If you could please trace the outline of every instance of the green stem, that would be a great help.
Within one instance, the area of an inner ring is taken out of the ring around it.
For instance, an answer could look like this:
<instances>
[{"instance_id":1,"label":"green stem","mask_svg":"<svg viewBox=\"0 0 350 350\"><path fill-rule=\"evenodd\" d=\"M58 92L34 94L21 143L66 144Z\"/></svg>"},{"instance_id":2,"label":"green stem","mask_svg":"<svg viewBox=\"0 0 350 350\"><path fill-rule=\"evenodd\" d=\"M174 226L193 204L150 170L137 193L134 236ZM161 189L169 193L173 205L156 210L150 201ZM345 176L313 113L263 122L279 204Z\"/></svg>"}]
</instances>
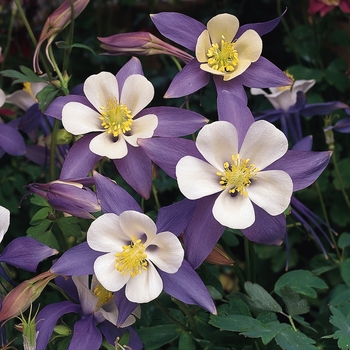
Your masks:
<instances>
[{"instance_id":1,"label":"green stem","mask_svg":"<svg viewBox=\"0 0 350 350\"><path fill-rule=\"evenodd\" d=\"M196 324L190 309L189 309L188 305L184 304L184 303L177 299L172 297L172 300L186 316L192 333L196 338L201 338L201 337L197 329Z\"/></svg>"},{"instance_id":2,"label":"green stem","mask_svg":"<svg viewBox=\"0 0 350 350\"><path fill-rule=\"evenodd\" d=\"M52 47L50 44L49 49L49 55L57 75L61 83L61 87L63 91L67 90L67 87L68 89L67 83L63 77L63 76L57 64L53 54Z\"/></svg>"},{"instance_id":3,"label":"green stem","mask_svg":"<svg viewBox=\"0 0 350 350\"><path fill-rule=\"evenodd\" d=\"M65 51L65 56L64 54L63 60L62 71L65 72L66 72L68 68L69 58L72 49L71 46L73 44L74 26L75 19L74 10L74 4L72 0L70 0L71 14L71 22L69 28L69 32L67 41L68 45L68 47Z\"/></svg>"},{"instance_id":4,"label":"green stem","mask_svg":"<svg viewBox=\"0 0 350 350\"><path fill-rule=\"evenodd\" d=\"M333 153L332 157L332 161L336 175L338 179L340 187L342 193L346 203L350 211L350 205L349 198L345 190L345 188L339 169L338 164L335 153Z\"/></svg>"},{"instance_id":5,"label":"green stem","mask_svg":"<svg viewBox=\"0 0 350 350\"><path fill-rule=\"evenodd\" d=\"M154 302L156 305L162 312L165 316L175 324L179 326L179 327L185 331L189 332L190 330L187 326L183 324L173 317L165 307L156 299Z\"/></svg>"},{"instance_id":6,"label":"green stem","mask_svg":"<svg viewBox=\"0 0 350 350\"><path fill-rule=\"evenodd\" d=\"M244 236L243 235L244 241L244 248L245 254L246 268L246 272L247 280L250 281L251 281L251 264L250 255L249 240Z\"/></svg>"},{"instance_id":7,"label":"green stem","mask_svg":"<svg viewBox=\"0 0 350 350\"><path fill-rule=\"evenodd\" d=\"M156 204L156 205L158 212L160 208L161 208L158 196L157 190L155 186L154 187L154 183L152 183L152 191Z\"/></svg>"},{"instance_id":8,"label":"green stem","mask_svg":"<svg viewBox=\"0 0 350 350\"><path fill-rule=\"evenodd\" d=\"M52 181L56 180L55 167L55 157L56 153L57 137L58 132L59 128L60 122L57 118L56 120L55 118L54 125L51 136L50 153L50 177L51 181Z\"/></svg>"}]
</instances>

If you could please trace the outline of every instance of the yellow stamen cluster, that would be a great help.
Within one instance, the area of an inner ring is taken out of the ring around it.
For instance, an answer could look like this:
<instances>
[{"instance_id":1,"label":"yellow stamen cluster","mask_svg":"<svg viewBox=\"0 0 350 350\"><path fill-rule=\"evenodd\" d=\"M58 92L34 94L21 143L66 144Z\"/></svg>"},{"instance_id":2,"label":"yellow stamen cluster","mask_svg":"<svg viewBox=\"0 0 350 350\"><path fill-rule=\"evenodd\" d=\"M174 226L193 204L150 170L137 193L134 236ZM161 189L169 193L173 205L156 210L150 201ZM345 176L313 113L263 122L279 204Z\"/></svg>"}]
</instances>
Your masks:
<instances>
[{"instance_id":1,"label":"yellow stamen cluster","mask_svg":"<svg viewBox=\"0 0 350 350\"><path fill-rule=\"evenodd\" d=\"M287 90L291 90L292 86L293 85L286 85L288 86L284 86L278 87L278 90L283 91ZM285 75L294 81L295 80L292 74L291 75L288 71L284 71Z\"/></svg>"},{"instance_id":2,"label":"yellow stamen cluster","mask_svg":"<svg viewBox=\"0 0 350 350\"><path fill-rule=\"evenodd\" d=\"M226 41L224 36L222 35L221 46L217 43L212 44L207 53L209 67L224 73L230 72L234 71L239 62L237 49L235 50L233 42Z\"/></svg>"},{"instance_id":3,"label":"yellow stamen cluster","mask_svg":"<svg viewBox=\"0 0 350 350\"><path fill-rule=\"evenodd\" d=\"M254 179L258 171L254 164L249 165L250 159L248 158L245 160L241 158L239 154L235 155L237 156L231 155L231 163L227 162L223 163L224 171L222 172L217 172L216 174L221 177L219 182L223 189L229 187L229 193L233 194L233 193L237 192L241 195L249 196L248 195L247 187L249 187L252 179Z\"/></svg>"},{"instance_id":4,"label":"yellow stamen cluster","mask_svg":"<svg viewBox=\"0 0 350 350\"><path fill-rule=\"evenodd\" d=\"M36 97L33 92L31 87L31 83L29 82L24 82L23 85L23 91L27 92L33 99L33 100L37 101Z\"/></svg>"},{"instance_id":5,"label":"yellow stamen cluster","mask_svg":"<svg viewBox=\"0 0 350 350\"><path fill-rule=\"evenodd\" d=\"M122 104L118 104L116 98L107 100L107 107L100 106L101 113L101 117L99 118L102 122L101 124L106 130L108 134L112 134L115 138L116 137L123 133L123 134L131 130L131 126L133 122L133 117L130 110L128 110L127 106Z\"/></svg>"},{"instance_id":6,"label":"yellow stamen cluster","mask_svg":"<svg viewBox=\"0 0 350 350\"><path fill-rule=\"evenodd\" d=\"M145 249L144 245L141 241L141 239L137 239L133 235L130 245L122 247L123 251L115 254L116 260L115 268L125 276L129 272L132 278L138 274L141 274L143 270L147 270L147 263Z\"/></svg>"},{"instance_id":7,"label":"yellow stamen cluster","mask_svg":"<svg viewBox=\"0 0 350 350\"><path fill-rule=\"evenodd\" d=\"M98 308L106 304L113 296L113 294L109 291L105 289L102 285L98 284L94 289L93 292L97 297L98 298L97 307Z\"/></svg>"},{"instance_id":8,"label":"yellow stamen cluster","mask_svg":"<svg viewBox=\"0 0 350 350\"><path fill-rule=\"evenodd\" d=\"M340 2L340 0L319 0L319 1L328 6L339 6Z\"/></svg>"}]
</instances>

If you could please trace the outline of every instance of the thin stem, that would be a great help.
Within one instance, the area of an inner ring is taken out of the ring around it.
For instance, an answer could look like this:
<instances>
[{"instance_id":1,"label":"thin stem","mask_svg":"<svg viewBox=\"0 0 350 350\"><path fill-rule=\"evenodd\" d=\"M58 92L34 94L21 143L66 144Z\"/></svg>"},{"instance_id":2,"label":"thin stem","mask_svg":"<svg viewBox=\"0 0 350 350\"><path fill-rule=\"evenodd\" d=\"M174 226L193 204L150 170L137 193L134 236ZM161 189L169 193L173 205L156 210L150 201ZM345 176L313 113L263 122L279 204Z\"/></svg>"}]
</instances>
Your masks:
<instances>
[{"instance_id":1,"label":"thin stem","mask_svg":"<svg viewBox=\"0 0 350 350\"><path fill-rule=\"evenodd\" d=\"M158 300L154 300L154 302L156 305L162 312L165 316L175 324L179 326L179 327L185 331L189 332L190 330L187 326L183 324L173 317L169 312Z\"/></svg>"},{"instance_id":2,"label":"thin stem","mask_svg":"<svg viewBox=\"0 0 350 350\"><path fill-rule=\"evenodd\" d=\"M174 303L178 305L179 309L186 315L190 328L190 330L195 337L200 338L193 316L190 309L189 309L188 305L184 304L184 303L177 299L172 297L173 298L171 298Z\"/></svg>"},{"instance_id":3,"label":"thin stem","mask_svg":"<svg viewBox=\"0 0 350 350\"><path fill-rule=\"evenodd\" d=\"M53 54L52 47L50 44L49 49L49 55L57 75L61 83L61 87L63 91L67 89L67 83L63 77L63 76L57 64Z\"/></svg>"},{"instance_id":4,"label":"thin stem","mask_svg":"<svg viewBox=\"0 0 350 350\"><path fill-rule=\"evenodd\" d=\"M250 254L249 241L244 235L244 248L245 254L246 268L246 272L247 280L250 281L251 281L251 265Z\"/></svg>"},{"instance_id":5,"label":"thin stem","mask_svg":"<svg viewBox=\"0 0 350 350\"><path fill-rule=\"evenodd\" d=\"M159 210L161 208L158 196L157 190L155 186L154 187L154 183L152 183L152 191L156 204L157 210Z\"/></svg>"}]
</instances>

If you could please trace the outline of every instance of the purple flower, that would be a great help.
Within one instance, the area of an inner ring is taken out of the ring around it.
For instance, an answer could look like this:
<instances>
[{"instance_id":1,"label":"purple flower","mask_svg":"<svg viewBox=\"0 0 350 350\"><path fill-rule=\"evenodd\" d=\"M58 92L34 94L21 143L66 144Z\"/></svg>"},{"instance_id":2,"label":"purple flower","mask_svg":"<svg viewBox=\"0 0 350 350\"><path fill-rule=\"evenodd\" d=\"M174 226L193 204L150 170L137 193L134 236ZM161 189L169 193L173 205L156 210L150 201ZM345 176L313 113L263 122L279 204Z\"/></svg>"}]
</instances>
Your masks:
<instances>
[{"instance_id":1,"label":"purple flower","mask_svg":"<svg viewBox=\"0 0 350 350\"><path fill-rule=\"evenodd\" d=\"M286 225L283 212L289 204L292 192L306 187L314 182L329 162L331 152L288 151L286 137L270 124L257 124L248 108L234 98L230 92L223 92L218 98L219 121L204 127L198 136L197 145L201 157L188 156L180 160L176 168L180 190L190 199L196 199L196 205L192 219L184 232L184 241L188 259L194 268L198 267L211 251L223 232L225 226L242 229L243 234L251 241L266 244L281 244L286 232ZM203 242L198 250L198 242Z\"/></svg>"},{"instance_id":2,"label":"purple flower","mask_svg":"<svg viewBox=\"0 0 350 350\"><path fill-rule=\"evenodd\" d=\"M62 120L67 130L75 134L87 134L76 143L67 157L64 169L69 168L70 177L85 177L98 160L105 156L111 158L124 179L140 194L145 198L149 198L152 178L152 162L145 153L139 141L157 138L175 138L193 133L207 123L207 119L194 112L174 107L160 107L144 108L152 100L154 92L152 84L144 77L140 61L136 58L132 58L127 64L123 66L115 77L110 73L104 72L88 78L84 85L85 96L72 95L56 99L48 108L47 113ZM159 149L159 156L163 155L163 150ZM73 174L72 167L77 172ZM80 169L84 169L84 175Z\"/></svg>"},{"instance_id":3,"label":"purple flower","mask_svg":"<svg viewBox=\"0 0 350 350\"><path fill-rule=\"evenodd\" d=\"M159 31L166 37L194 52L196 57L187 64L176 76L165 94L167 98L181 97L193 93L208 84L210 75L214 75L214 82L219 93L223 90L230 90L244 100L246 98L243 86L264 88L288 85L292 82L284 73L268 60L261 56L262 48L262 42L260 36L269 32L278 24L280 17L269 22L253 24L249 24L239 27L239 21L235 16L226 13L215 16L205 25L183 14L171 12L165 12L151 15L151 19Z\"/></svg>"}]
</instances>

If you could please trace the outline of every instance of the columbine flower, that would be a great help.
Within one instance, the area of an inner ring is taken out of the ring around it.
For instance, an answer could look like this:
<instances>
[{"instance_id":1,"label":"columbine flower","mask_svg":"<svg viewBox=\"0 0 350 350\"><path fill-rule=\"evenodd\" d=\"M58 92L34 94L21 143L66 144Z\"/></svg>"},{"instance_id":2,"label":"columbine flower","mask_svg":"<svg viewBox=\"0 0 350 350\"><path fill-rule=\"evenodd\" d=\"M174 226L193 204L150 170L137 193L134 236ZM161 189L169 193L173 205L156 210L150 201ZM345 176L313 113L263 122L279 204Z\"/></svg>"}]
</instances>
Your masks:
<instances>
[{"instance_id":1,"label":"columbine flower","mask_svg":"<svg viewBox=\"0 0 350 350\"><path fill-rule=\"evenodd\" d=\"M326 14L336 7L339 7L341 11L345 12L346 13L350 13L350 4L348 0L310 0L310 2L308 12L311 16L312 15L318 12L320 13L321 17L325 16Z\"/></svg>"},{"instance_id":2,"label":"columbine flower","mask_svg":"<svg viewBox=\"0 0 350 350\"><path fill-rule=\"evenodd\" d=\"M219 92L226 89L238 94L244 101L245 97L244 86L264 88L291 84L290 80L272 63L261 56L262 48L262 42L260 36L272 30L278 23L280 18L264 23L246 25L239 28L239 21L235 16L228 14L220 14L212 18L205 26L201 23L187 16L177 13L160 13L151 16L152 20L160 32L166 37L195 52L196 58L189 62L174 79L164 97L180 97L193 93L208 84L210 74L214 75L214 81Z\"/></svg>"},{"instance_id":3,"label":"columbine flower","mask_svg":"<svg viewBox=\"0 0 350 350\"><path fill-rule=\"evenodd\" d=\"M0 207L0 243L8 229L10 222L10 213L8 209L1 206Z\"/></svg>"},{"instance_id":4,"label":"columbine flower","mask_svg":"<svg viewBox=\"0 0 350 350\"><path fill-rule=\"evenodd\" d=\"M314 182L329 162L330 152L287 151L287 138L270 123L255 122L250 110L228 91L218 95L218 107L219 121L206 126L199 132L196 143L200 155L191 154L180 160L175 168L180 190L187 197L196 201L191 220L184 231L184 245L188 260L193 268L197 268L209 254L224 231L225 226L242 229L242 233L251 241L264 244L281 244L286 232L286 222L283 212L289 204L292 192L305 188ZM200 251L197 247L198 242L202 242Z\"/></svg>"},{"instance_id":5,"label":"columbine flower","mask_svg":"<svg viewBox=\"0 0 350 350\"><path fill-rule=\"evenodd\" d=\"M130 301L141 303L149 302L157 297L163 289L163 283L157 269L171 274L177 272L183 262L184 254L181 244L175 235L170 232L163 232L157 233L157 228L153 221L146 215L135 211L125 211L118 216L112 213L105 214L95 220L91 225L87 233L87 242L92 249L107 253L95 259L94 270L97 278L106 289L112 291L117 291L126 285L125 294Z\"/></svg>"},{"instance_id":6,"label":"columbine flower","mask_svg":"<svg viewBox=\"0 0 350 350\"><path fill-rule=\"evenodd\" d=\"M85 134L91 132L100 132L100 134L93 138L90 143L90 150L94 153L101 156L106 156L112 159L119 159L125 157L128 152L127 143L138 148L137 138L148 138L152 136L158 123L157 116L153 114L146 115L139 118L135 118L140 111L150 103L154 95L154 89L152 84L141 74L134 74L127 77L124 82L118 81L114 75L108 72L102 72L86 79L84 86L84 92L87 98L95 109L86 106L80 103L75 102L71 102L64 106L62 113L62 121L65 129L75 135Z\"/></svg>"},{"instance_id":7,"label":"columbine flower","mask_svg":"<svg viewBox=\"0 0 350 350\"><path fill-rule=\"evenodd\" d=\"M255 220L254 203L272 216L280 214L288 207L293 189L293 184L291 178L286 172L279 170L264 171L265 168L284 155L288 148L288 141L281 131L268 122L260 121L253 123L248 130L243 142L239 148L237 131L234 125L225 121L219 121L203 127L197 136L196 144L205 161L189 156L182 158L177 165L176 173L180 191L189 199L198 199L215 193L219 193L213 207L213 215L220 224L235 229L243 229L251 226Z\"/></svg>"},{"instance_id":8,"label":"columbine flower","mask_svg":"<svg viewBox=\"0 0 350 350\"><path fill-rule=\"evenodd\" d=\"M37 329L38 333L37 342L37 350L45 349L49 341L50 337L59 318L68 313L80 313L80 318L76 323L74 327L73 336L69 348L76 349L81 347L99 350L102 342L102 333L110 344L118 336L122 336L126 329L131 330L129 326L135 322L135 317L131 315L117 328L118 317L119 313L112 293L104 289L93 275L90 284L88 275L82 276L74 276L71 278L66 278L60 277L55 280L57 285L70 296L73 301L65 301L51 304L43 308L38 314L37 319L43 321L37 323ZM132 331L131 342L140 346L140 341L135 333ZM134 305L134 314L139 317L139 309ZM95 325L100 324L99 330Z\"/></svg>"},{"instance_id":9,"label":"columbine flower","mask_svg":"<svg viewBox=\"0 0 350 350\"><path fill-rule=\"evenodd\" d=\"M102 42L101 47L107 51L106 55L123 55L127 54L134 55L151 55L162 54L171 55L180 59L186 63L193 59L191 55L182 50L175 47L167 43L150 33L139 31L141 32L123 33L118 34L108 37L98 37L98 40Z\"/></svg>"}]
</instances>

